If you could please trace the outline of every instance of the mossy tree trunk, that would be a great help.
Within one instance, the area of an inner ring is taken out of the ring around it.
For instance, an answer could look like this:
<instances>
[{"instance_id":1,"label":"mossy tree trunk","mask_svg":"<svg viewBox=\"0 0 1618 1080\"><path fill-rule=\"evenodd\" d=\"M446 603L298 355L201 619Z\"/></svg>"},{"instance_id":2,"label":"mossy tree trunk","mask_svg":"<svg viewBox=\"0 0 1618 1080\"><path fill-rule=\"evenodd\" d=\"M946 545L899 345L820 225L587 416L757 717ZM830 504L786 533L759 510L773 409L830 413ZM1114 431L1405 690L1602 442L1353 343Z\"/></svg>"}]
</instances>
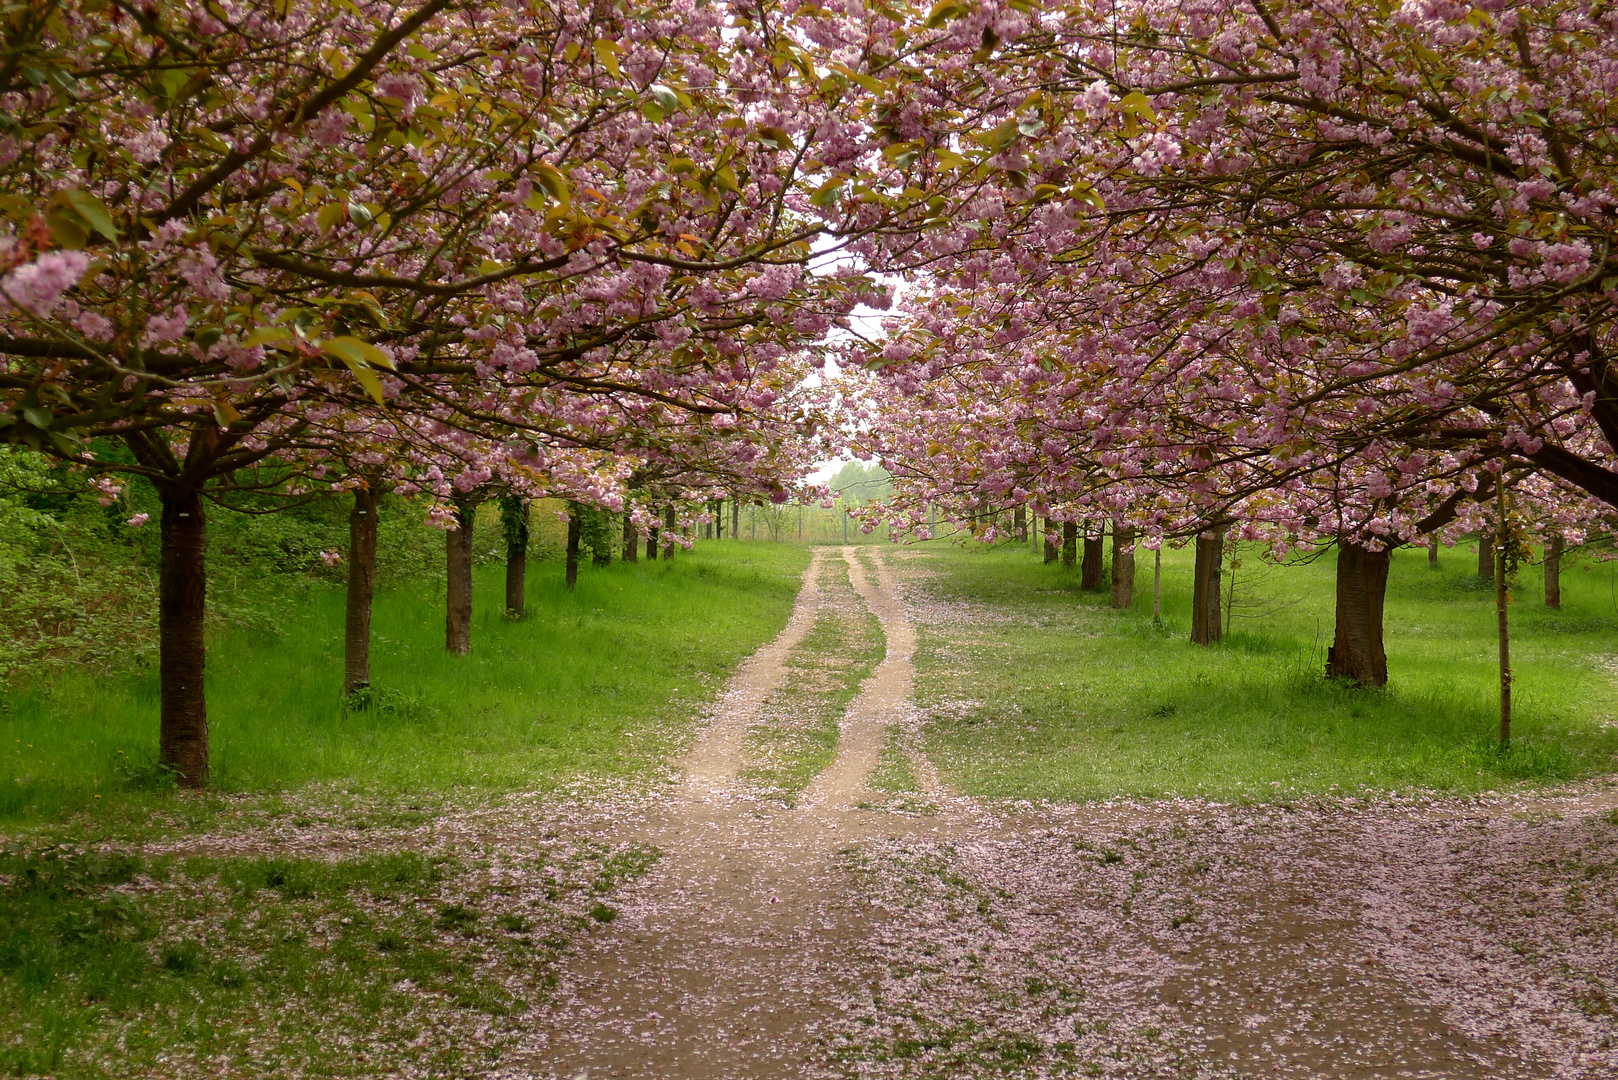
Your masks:
<instances>
[{"instance_id":1,"label":"mossy tree trunk","mask_svg":"<svg viewBox=\"0 0 1618 1080\"><path fill-rule=\"evenodd\" d=\"M1077 538L1078 532L1076 522L1064 522L1062 530L1062 563L1065 568L1072 569L1077 561Z\"/></svg>"},{"instance_id":2,"label":"mossy tree trunk","mask_svg":"<svg viewBox=\"0 0 1618 1080\"><path fill-rule=\"evenodd\" d=\"M1087 521L1084 528L1083 551L1081 563L1081 589L1089 591L1099 591L1103 588L1105 545L1105 525L1103 521L1092 535L1092 525Z\"/></svg>"}]
</instances>

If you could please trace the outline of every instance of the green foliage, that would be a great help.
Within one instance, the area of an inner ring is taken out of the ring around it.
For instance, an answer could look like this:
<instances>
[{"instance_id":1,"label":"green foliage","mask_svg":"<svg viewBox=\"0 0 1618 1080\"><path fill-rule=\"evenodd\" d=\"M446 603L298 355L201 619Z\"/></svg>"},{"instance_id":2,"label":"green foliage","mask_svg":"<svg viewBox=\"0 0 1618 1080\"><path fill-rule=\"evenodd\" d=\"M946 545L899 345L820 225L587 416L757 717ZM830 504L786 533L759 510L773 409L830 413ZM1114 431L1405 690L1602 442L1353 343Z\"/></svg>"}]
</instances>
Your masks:
<instances>
[{"instance_id":1,"label":"green foliage","mask_svg":"<svg viewBox=\"0 0 1618 1080\"><path fill-rule=\"evenodd\" d=\"M341 693L344 593L337 584L296 578L281 588L278 622L221 629L209 653L208 686L215 788L224 792L265 791L326 779L363 789L435 791L532 789L580 775L632 772L656 762L738 661L781 629L790 612L807 553L801 546L706 543L674 560L584 570L576 593L566 592L558 565L528 575L528 621L505 620L503 576L495 564L475 572L473 655L463 659L444 652L442 582L414 578L377 592L373 625L373 685L365 703L345 701ZM0 820L48 821L78 810L91 810L91 822L145 821L154 806L174 804L154 771L158 700L156 672L148 668L107 677L70 667L8 690L0 714Z\"/></svg>"},{"instance_id":2,"label":"green foliage","mask_svg":"<svg viewBox=\"0 0 1618 1080\"><path fill-rule=\"evenodd\" d=\"M1138 550L1136 603L1132 612L1111 612L1105 599L1078 592L1076 574L1040 564L1038 555L1020 545L973 551L932 545L927 564L945 573L931 588L986 609L983 617L922 627L917 655L919 700L929 712L930 747L940 767L968 792L1012 797L1091 798L1178 795L1263 799L1317 793L1427 789L1466 793L1522 783L1548 783L1612 771L1618 749L1618 683L1607 659L1618 652L1618 609L1611 598L1613 567L1569 558L1564 565L1562 610L1544 608L1537 571L1525 566L1513 590L1514 738L1509 753L1496 749L1498 675L1492 590L1476 590L1475 555L1444 552L1439 573L1429 572L1423 550L1395 553L1384 618L1391 685L1375 692L1325 680L1322 670L1333 630L1334 558L1291 564L1257 576L1224 644L1211 648L1188 644L1191 552L1164 553L1164 628L1151 624L1152 555Z\"/></svg>"},{"instance_id":3,"label":"green foliage","mask_svg":"<svg viewBox=\"0 0 1618 1080\"><path fill-rule=\"evenodd\" d=\"M891 475L878 462L862 463L858 461L849 461L833 476L828 485L839 494L845 504L855 507L882 500L892 493Z\"/></svg>"}]
</instances>

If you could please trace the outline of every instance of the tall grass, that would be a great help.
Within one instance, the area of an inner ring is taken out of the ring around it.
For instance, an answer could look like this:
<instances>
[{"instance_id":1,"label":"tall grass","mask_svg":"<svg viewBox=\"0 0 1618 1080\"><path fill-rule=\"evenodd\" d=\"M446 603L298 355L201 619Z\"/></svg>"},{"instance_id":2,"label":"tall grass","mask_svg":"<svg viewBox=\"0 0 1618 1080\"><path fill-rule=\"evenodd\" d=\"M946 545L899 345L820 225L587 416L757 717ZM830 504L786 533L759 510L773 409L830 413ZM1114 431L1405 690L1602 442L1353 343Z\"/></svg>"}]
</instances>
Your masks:
<instances>
[{"instance_id":1,"label":"tall grass","mask_svg":"<svg viewBox=\"0 0 1618 1080\"><path fill-rule=\"evenodd\" d=\"M503 614L503 567L480 567L475 582L473 654L465 659L445 653L442 583L417 579L377 594L373 627L373 686L369 707L355 710L341 696L343 592L335 585L294 583L290 617L274 629L227 632L210 645L207 678L214 788L222 793L278 790L318 780L339 780L356 789L373 791L540 788L583 773L616 774L640 769L659 759L736 662L780 630L789 614L808 552L794 545L727 543L702 545L671 560L584 570L576 594L565 591L558 563L537 563L529 569L526 619L511 623ZM150 666L115 678L70 671L5 690L0 720L0 822L48 821L84 808L103 816L147 807L163 777L154 771L158 702L156 670Z\"/></svg>"},{"instance_id":2,"label":"tall grass","mask_svg":"<svg viewBox=\"0 0 1618 1080\"><path fill-rule=\"evenodd\" d=\"M1509 754L1496 749L1498 676L1492 588L1475 574L1476 556L1460 548L1442 552L1440 569L1429 570L1424 550L1399 551L1394 557L1385 612L1390 684L1384 691L1350 688L1324 678L1325 651L1332 641L1335 557L1261 569L1255 551L1246 552L1237 574L1239 607L1227 640L1213 648L1189 645L1191 552L1164 552L1164 625L1151 622L1151 553L1141 550L1133 610L1113 613L1107 595L1078 592L1076 574L1044 565L1023 547L965 551L935 545L925 556L944 574L931 586L945 595L982 604L1001 618L925 629L919 654L921 701L931 712L932 749L955 782L970 792L1011 797L1098 798L1178 794L1246 798L1295 793L1419 788L1472 793L1522 781L1549 782L1618 770L1618 615L1612 566L1573 558L1563 573L1563 609L1545 609L1539 568L1526 566L1514 587L1515 738Z\"/></svg>"}]
</instances>

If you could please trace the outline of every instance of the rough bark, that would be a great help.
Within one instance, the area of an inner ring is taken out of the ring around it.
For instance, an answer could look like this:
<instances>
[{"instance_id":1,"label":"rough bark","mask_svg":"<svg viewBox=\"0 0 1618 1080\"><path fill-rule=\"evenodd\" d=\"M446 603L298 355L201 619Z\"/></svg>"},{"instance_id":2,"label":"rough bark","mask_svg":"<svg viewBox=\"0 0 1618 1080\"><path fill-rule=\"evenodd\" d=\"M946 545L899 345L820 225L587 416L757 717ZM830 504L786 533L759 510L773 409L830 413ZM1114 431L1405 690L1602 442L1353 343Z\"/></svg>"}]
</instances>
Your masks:
<instances>
[{"instance_id":1,"label":"rough bark","mask_svg":"<svg viewBox=\"0 0 1618 1080\"><path fill-rule=\"evenodd\" d=\"M209 731L206 710L204 675L205 668L206 524L200 492L193 490L180 494L162 494L160 577L159 586L160 708L159 763L171 769L182 786L203 788L209 780Z\"/></svg>"},{"instance_id":2,"label":"rough bark","mask_svg":"<svg viewBox=\"0 0 1618 1080\"><path fill-rule=\"evenodd\" d=\"M1072 569L1077 561L1077 525L1073 522L1064 522L1062 530L1062 563L1065 568Z\"/></svg>"},{"instance_id":3,"label":"rough bark","mask_svg":"<svg viewBox=\"0 0 1618 1080\"><path fill-rule=\"evenodd\" d=\"M1560 609L1560 565L1564 549L1564 538L1559 534L1553 534L1546 546L1544 561L1545 606L1555 609Z\"/></svg>"},{"instance_id":4,"label":"rough bark","mask_svg":"<svg viewBox=\"0 0 1618 1080\"><path fill-rule=\"evenodd\" d=\"M674 535L676 524L676 511L673 506L665 507L664 520L663 559L670 559L674 556L675 546Z\"/></svg>"},{"instance_id":5,"label":"rough bark","mask_svg":"<svg viewBox=\"0 0 1618 1080\"><path fill-rule=\"evenodd\" d=\"M505 587L505 604L508 615L520 619L525 613L525 600L526 562L529 543L529 523L530 507L527 502L511 495L502 500L502 519L506 534L507 552Z\"/></svg>"},{"instance_id":6,"label":"rough bark","mask_svg":"<svg viewBox=\"0 0 1618 1080\"><path fill-rule=\"evenodd\" d=\"M457 529L446 531L447 572L446 607L446 651L458 655L468 655L471 649L472 582L472 543L476 504L470 499L458 496L455 500Z\"/></svg>"},{"instance_id":7,"label":"rough bark","mask_svg":"<svg viewBox=\"0 0 1618 1080\"><path fill-rule=\"evenodd\" d=\"M1135 538L1133 528L1121 527L1115 520L1112 531L1111 601L1113 609L1127 609L1132 607L1135 572Z\"/></svg>"},{"instance_id":8,"label":"rough bark","mask_svg":"<svg viewBox=\"0 0 1618 1080\"><path fill-rule=\"evenodd\" d=\"M1494 538L1492 534L1482 534L1479 538L1478 550L1479 554L1478 565L1478 575L1483 578L1492 579L1495 575L1495 561Z\"/></svg>"},{"instance_id":9,"label":"rough bark","mask_svg":"<svg viewBox=\"0 0 1618 1080\"><path fill-rule=\"evenodd\" d=\"M637 528L633 523L630 511L624 511L623 516L623 535L622 562L633 563L638 563L639 533Z\"/></svg>"},{"instance_id":10,"label":"rough bark","mask_svg":"<svg viewBox=\"0 0 1618 1080\"><path fill-rule=\"evenodd\" d=\"M1043 562L1048 565L1056 562L1059 557L1059 546L1055 538L1055 524L1047 517L1042 531L1043 543Z\"/></svg>"},{"instance_id":11,"label":"rough bark","mask_svg":"<svg viewBox=\"0 0 1618 1080\"><path fill-rule=\"evenodd\" d=\"M1191 642L1199 644L1212 644L1222 639L1222 631L1220 583L1225 530L1219 529L1197 538L1192 603L1192 619Z\"/></svg>"},{"instance_id":12,"label":"rough bark","mask_svg":"<svg viewBox=\"0 0 1618 1080\"><path fill-rule=\"evenodd\" d=\"M721 499L716 501L715 505L716 509L715 522L715 540L723 540L725 529L725 500Z\"/></svg>"},{"instance_id":13,"label":"rough bark","mask_svg":"<svg viewBox=\"0 0 1618 1080\"><path fill-rule=\"evenodd\" d=\"M1083 551L1081 563L1081 589L1092 591L1099 591L1103 588L1105 545L1105 527L1103 522L1092 537L1090 526L1087 522L1084 530Z\"/></svg>"},{"instance_id":14,"label":"rough bark","mask_svg":"<svg viewBox=\"0 0 1618 1080\"><path fill-rule=\"evenodd\" d=\"M738 500L734 498L731 501L731 515L732 537L739 540L740 536L739 522L740 508L740 504Z\"/></svg>"},{"instance_id":15,"label":"rough bark","mask_svg":"<svg viewBox=\"0 0 1618 1080\"><path fill-rule=\"evenodd\" d=\"M1326 671L1329 677L1349 680L1360 686L1379 687L1386 685L1388 676L1383 634L1383 616L1386 587L1391 559L1391 550L1372 551L1356 543L1344 542L1339 545L1336 580L1336 614L1334 643L1329 650Z\"/></svg>"},{"instance_id":16,"label":"rough bark","mask_svg":"<svg viewBox=\"0 0 1618 1080\"><path fill-rule=\"evenodd\" d=\"M1027 519L1025 507L1019 506L1014 509L1013 522L1014 539L1020 543L1026 543L1028 538L1027 533Z\"/></svg>"},{"instance_id":17,"label":"rough bark","mask_svg":"<svg viewBox=\"0 0 1618 1080\"><path fill-rule=\"evenodd\" d=\"M567 589L571 591L576 589L579 566L583 509L578 503L569 503L568 510L569 515L565 559L565 581Z\"/></svg>"},{"instance_id":18,"label":"rough bark","mask_svg":"<svg viewBox=\"0 0 1618 1080\"><path fill-rule=\"evenodd\" d=\"M1438 536L1428 536L1427 556L1429 568L1437 568L1439 565L1439 556L1438 551L1439 543Z\"/></svg>"},{"instance_id":19,"label":"rough bark","mask_svg":"<svg viewBox=\"0 0 1618 1080\"><path fill-rule=\"evenodd\" d=\"M370 685L370 644L378 526L377 509L380 500L379 483L373 479L367 487L355 489L350 519L350 533L344 639L344 693L349 694Z\"/></svg>"},{"instance_id":20,"label":"rough bark","mask_svg":"<svg viewBox=\"0 0 1618 1080\"><path fill-rule=\"evenodd\" d=\"M657 561L659 554L660 528L654 523L649 529L646 546L646 556L649 561Z\"/></svg>"}]
</instances>

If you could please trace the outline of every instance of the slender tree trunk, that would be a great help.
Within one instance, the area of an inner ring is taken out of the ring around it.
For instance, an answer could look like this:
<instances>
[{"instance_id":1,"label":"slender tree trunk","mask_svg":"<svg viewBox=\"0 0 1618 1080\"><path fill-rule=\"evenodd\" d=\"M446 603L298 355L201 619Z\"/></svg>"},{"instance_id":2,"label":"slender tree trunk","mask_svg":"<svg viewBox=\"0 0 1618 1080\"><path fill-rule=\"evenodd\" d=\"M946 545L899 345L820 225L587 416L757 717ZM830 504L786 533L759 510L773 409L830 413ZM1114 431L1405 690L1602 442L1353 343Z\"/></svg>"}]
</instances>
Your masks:
<instances>
[{"instance_id":1,"label":"slender tree trunk","mask_svg":"<svg viewBox=\"0 0 1618 1080\"><path fill-rule=\"evenodd\" d=\"M1161 591L1162 575L1161 540L1159 546L1154 552L1153 608L1153 618L1154 624L1161 623Z\"/></svg>"},{"instance_id":2,"label":"slender tree trunk","mask_svg":"<svg viewBox=\"0 0 1618 1080\"><path fill-rule=\"evenodd\" d=\"M1027 520L1025 508L1019 505L1015 508L1013 516L1013 523L1014 539L1020 543L1026 543L1028 539L1027 532Z\"/></svg>"},{"instance_id":3,"label":"slender tree trunk","mask_svg":"<svg viewBox=\"0 0 1618 1080\"><path fill-rule=\"evenodd\" d=\"M721 499L716 501L715 536L717 540L723 540L725 528L725 500Z\"/></svg>"},{"instance_id":4,"label":"slender tree trunk","mask_svg":"<svg viewBox=\"0 0 1618 1080\"><path fill-rule=\"evenodd\" d=\"M649 561L657 561L659 553L660 528L655 523L649 528L646 547L646 556Z\"/></svg>"},{"instance_id":5,"label":"slender tree trunk","mask_svg":"<svg viewBox=\"0 0 1618 1080\"><path fill-rule=\"evenodd\" d=\"M629 563L638 563L639 533L632 520L631 512L626 510L623 514L623 536L622 561Z\"/></svg>"},{"instance_id":6,"label":"slender tree trunk","mask_svg":"<svg viewBox=\"0 0 1618 1080\"><path fill-rule=\"evenodd\" d=\"M576 589L579 567L583 509L579 504L570 502L568 506L569 518L567 532L565 559L565 583L568 590L572 591Z\"/></svg>"},{"instance_id":7,"label":"slender tree trunk","mask_svg":"<svg viewBox=\"0 0 1618 1080\"><path fill-rule=\"evenodd\" d=\"M1434 569L1439 566L1439 556L1438 552L1439 540L1436 535L1428 535L1427 559L1429 568Z\"/></svg>"},{"instance_id":8,"label":"slender tree trunk","mask_svg":"<svg viewBox=\"0 0 1618 1080\"><path fill-rule=\"evenodd\" d=\"M530 536L529 531L530 506L528 502L515 496L504 496L501 501L502 519L507 547L505 587L505 608L511 618L521 618L525 613L525 600L526 562Z\"/></svg>"},{"instance_id":9,"label":"slender tree trunk","mask_svg":"<svg viewBox=\"0 0 1618 1080\"><path fill-rule=\"evenodd\" d=\"M472 582L472 546L476 503L461 495L455 499L457 528L446 532L447 570L446 613L446 650L457 655L468 655L471 649Z\"/></svg>"},{"instance_id":10,"label":"slender tree trunk","mask_svg":"<svg viewBox=\"0 0 1618 1080\"><path fill-rule=\"evenodd\" d=\"M1209 592L1207 599L1210 606L1208 617L1212 642L1222 641L1224 628L1223 609L1223 545L1225 533L1222 529L1217 531L1212 566L1212 575Z\"/></svg>"},{"instance_id":11,"label":"slender tree trunk","mask_svg":"<svg viewBox=\"0 0 1618 1080\"><path fill-rule=\"evenodd\" d=\"M1560 609L1560 565L1564 550L1564 540L1561 534L1552 534L1546 546L1544 561L1544 573L1545 605L1553 609Z\"/></svg>"},{"instance_id":12,"label":"slender tree trunk","mask_svg":"<svg viewBox=\"0 0 1618 1080\"><path fill-rule=\"evenodd\" d=\"M674 534L676 525L676 509L671 505L665 508L664 519L663 550L662 554L664 559L670 559L674 556L675 546Z\"/></svg>"},{"instance_id":13,"label":"slender tree trunk","mask_svg":"<svg viewBox=\"0 0 1618 1080\"><path fill-rule=\"evenodd\" d=\"M1510 661L1508 568L1507 557L1509 547L1508 494L1503 472L1497 492L1497 523L1498 537L1495 546L1496 561L1494 571L1499 647L1500 700L1499 744L1502 750L1509 749L1511 738L1513 676Z\"/></svg>"},{"instance_id":14,"label":"slender tree trunk","mask_svg":"<svg viewBox=\"0 0 1618 1080\"><path fill-rule=\"evenodd\" d=\"M1105 525L1104 520L1094 537L1090 533L1090 525L1087 521L1084 529L1083 552L1081 563L1081 589L1089 591L1100 591L1103 586L1105 545Z\"/></svg>"},{"instance_id":15,"label":"slender tree trunk","mask_svg":"<svg viewBox=\"0 0 1618 1080\"><path fill-rule=\"evenodd\" d=\"M1212 644L1221 638L1219 584L1222 559L1223 529L1197 538L1192 601L1192 619L1191 642L1199 644Z\"/></svg>"},{"instance_id":16,"label":"slender tree trunk","mask_svg":"<svg viewBox=\"0 0 1618 1080\"><path fill-rule=\"evenodd\" d=\"M372 476L366 487L354 489L354 503L350 518L350 536L344 638L344 695L370 686L370 641L378 531L377 510L380 499L380 479Z\"/></svg>"},{"instance_id":17,"label":"slender tree trunk","mask_svg":"<svg viewBox=\"0 0 1618 1080\"><path fill-rule=\"evenodd\" d=\"M1495 553L1494 536L1490 533L1480 534L1478 548L1479 553L1478 564L1478 576L1487 579L1492 579L1495 574Z\"/></svg>"},{"instance_id":18,"label":"slender tree trunk","mask_svg":"<svg viewBox=\"0 0 1618 1080\"><path fill-rule=\"evenodd\" d=\"M204 674L205 670L206 523L200 492L192 491L182 495L163 495L162 500L159 597L160 693L159 763L174 770L178 783L191 788L205 787L209 779L209 731L206 710Z\"/></svg>"},{"instance_id":19,"label":"slender tree trunk","mask_svg":"<svg viewBox=\"0 0 1618 1080\"><path fill-rule=\"evenodd\" d=\"M739 501L733 497L731 501L731 515L732 535L733 539L739 540L740 536L739 521L740 506Z\"/></svg>"},{"instance_id":20,"label":"slender tree trunk","mask_svg":"<svg viewBox=\"0 0 1618 1080\"><path fill-rule=\"evenodd\" d=\"M1062 533L1062 563L1065 568L1072 569L1077 561L1077 524L1073 522L1064 522Z\"/></svg>"},{"instance_id":21,"label":"slender tree trunk","mask_svg":"<svg viewBox=\"0 0 1618 1080\"><path fill-rule=\"evenodd\" d=\"M1044 564L1048 565L1056 562L1059 557L1059 546L1055 538L1055 524L1047 517L1042 531Z\"/></svg>"},{"instance_id":22,"label":"slender tree trunk","mask_svg":"<svg viewBox=\"0 0 1618 1080\"><path fill-rule=\"evenodd\" d=\"M1133 529L1122 527L1115 520L1112 531L1112 570L1111 574L1112 606L1115 610L1132 608L1135 571L1135 538Z\"/></svg>"},{"instance_id":23,"label":"slender tree trunk","mask_svg":"<svg viewBox=\"0 0 1618 1080\"><path fill-rule=\"evenodd\" d=\"M1329 677L1349 680L1361 686L1377 687L1386 686L1388 676L1383 634L1383 618L1386 587L1391 560L1391 550L1371 551L1358 543L1346 542L1339 545L1336 579L1335 643L1329 648L1326 673Z\"/></svg>"}]
</instances>

